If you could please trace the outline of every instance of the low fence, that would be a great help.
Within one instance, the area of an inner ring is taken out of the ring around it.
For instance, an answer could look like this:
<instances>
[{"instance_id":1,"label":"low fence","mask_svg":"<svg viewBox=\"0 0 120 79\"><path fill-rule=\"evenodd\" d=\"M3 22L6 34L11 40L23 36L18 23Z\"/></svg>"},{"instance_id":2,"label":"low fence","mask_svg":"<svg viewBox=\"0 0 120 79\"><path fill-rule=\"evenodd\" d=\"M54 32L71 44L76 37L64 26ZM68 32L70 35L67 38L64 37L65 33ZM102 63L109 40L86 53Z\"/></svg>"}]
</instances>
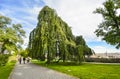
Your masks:
<instances>
[{"instance_id":1,"label":"low fence","mask_svg":"<svg viewBox=\"0 0 120 79\"><path fill-rule=\"evenodd\" d=\"M88 62L96 62L109 63L120 63L120 58L85 58L85 61Z\"/></svg>"}]
</instances>

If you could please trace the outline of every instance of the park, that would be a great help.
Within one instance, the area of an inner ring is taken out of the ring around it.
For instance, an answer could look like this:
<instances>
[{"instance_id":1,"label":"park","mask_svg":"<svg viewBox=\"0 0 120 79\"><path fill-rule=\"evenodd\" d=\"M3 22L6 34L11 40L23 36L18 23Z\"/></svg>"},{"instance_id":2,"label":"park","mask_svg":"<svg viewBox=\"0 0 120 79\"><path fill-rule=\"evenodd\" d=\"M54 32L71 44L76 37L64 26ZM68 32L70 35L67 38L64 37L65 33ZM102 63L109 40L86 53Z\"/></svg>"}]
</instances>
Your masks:
<instances>
[{"instance_id":1,"label":"park","mask_svg":"<svg viewBox=\"0 0 120 79\"><path fill-rule=\"evenodd\" d=\"M34 27L33 28L30 24L29 25L25 19L25 23L21 21L18 21L22 23L17 23L18 19L17 21L14 17L7 16L2 9L1 7L0 10L0 79L120 79L120 59L119 52L114 54L118 55L113 57L113 53L111 56L108 56L109 53L105 52L104 56L97 56L98 52L96 54L96 49L92 48L93 45L98 45L93 43L89 43L86 39L84 35L78 34L80 35L74 35L72 26L64 20L63 19L57 12L57 11L44 3L41 3L42 7L36 15L33 10L33 12L37 17L35 21L29 18L30 22L30 23L34 25ZM119 11L120 7L120 1L118 0L107 0L103 2L102 7L96 7L91 13L95 15L98 14L102 16L102 21L93 32L96 36L106 43L116 48L115 50L120 48L120 16ZM28 32L26 29L26 23L30 26L27 29L31 29L28 34ZM17 9L17 11L23 10L21 9ZM24 10L25 13L28 10ZM8 3L6 2L2 1L4 2L2 3ZM21 18L24 19L26 18L24 17ZM36 3L38 3L36 0ZM28 40L25 39L28 38ZM18 5L13 5L16 6ZM21 15L22 16L22 12ZM17 15L20 18L19 16Z\"/></svg>"}]
</instances>

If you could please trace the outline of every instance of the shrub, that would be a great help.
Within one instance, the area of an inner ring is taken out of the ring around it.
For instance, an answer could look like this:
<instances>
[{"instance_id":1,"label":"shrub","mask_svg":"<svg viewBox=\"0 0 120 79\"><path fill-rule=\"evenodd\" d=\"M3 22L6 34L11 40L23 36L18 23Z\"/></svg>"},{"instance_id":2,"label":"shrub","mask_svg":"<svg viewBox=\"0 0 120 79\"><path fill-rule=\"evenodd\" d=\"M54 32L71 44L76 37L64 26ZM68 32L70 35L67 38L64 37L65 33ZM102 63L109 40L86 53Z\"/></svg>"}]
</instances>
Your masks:
<instances>
[{"instance_id":1,"label":"shrub","mask_svg":"<svg viewBox=\"0 0 120 79\"><path fill-rule=\"evenodd\" d=\"M7 63L9 55L7 54L0 54L0 66L3 66Z\"/></svg>"}]
</instances>

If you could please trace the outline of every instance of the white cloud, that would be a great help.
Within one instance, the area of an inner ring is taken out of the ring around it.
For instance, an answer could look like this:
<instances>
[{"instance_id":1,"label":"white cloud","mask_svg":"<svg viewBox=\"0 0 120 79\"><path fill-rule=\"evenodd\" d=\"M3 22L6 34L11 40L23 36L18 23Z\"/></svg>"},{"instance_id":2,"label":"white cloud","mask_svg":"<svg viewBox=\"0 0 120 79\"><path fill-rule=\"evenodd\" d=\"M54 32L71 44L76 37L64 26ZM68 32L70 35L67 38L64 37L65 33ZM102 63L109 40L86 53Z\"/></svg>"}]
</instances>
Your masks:
<instances>
[{"instance_id":1,"label":"white cloud","mask_svg":"<svg viewBox=\"0 0 120 79\"><path fill-rule=\"evenodd\" d=\"M61 16L64 21L68 23L68 25L72 27L73 34L76 35L83 35L83 37L84 37L86 41L95 41L99 39L95 36L94 32L97 27L97 26L101 21L102 19L100 15L93 14L93 12L97 7L101 6L104 1L105 0L90 0L92 1L84 0L45 0L45 3L56 10L59 16Z\"/></svg>"},{"instance_id":2,"label":"white cloud","mask_svg":"<svg viewBox=\"0 0 120 79\"><path fill-rule=\"evenodd\" d=\"M35 6L31 9L31 8L28 10L27 11L32 15L36 16L40 13L39 12L42 8L43 7Z\"/></svg>"},{"instance_id":3,"label":"white cloud","mask_svg":"<svg viewBox=\"0 0 120 79\"><path fill-rule=\"evenodd\" d=\"M106 47L100 46L96 46L94 48L93 46L93 50L96 52L94 53L105 53L107 51Z\"/></svg>"}]
</instances>

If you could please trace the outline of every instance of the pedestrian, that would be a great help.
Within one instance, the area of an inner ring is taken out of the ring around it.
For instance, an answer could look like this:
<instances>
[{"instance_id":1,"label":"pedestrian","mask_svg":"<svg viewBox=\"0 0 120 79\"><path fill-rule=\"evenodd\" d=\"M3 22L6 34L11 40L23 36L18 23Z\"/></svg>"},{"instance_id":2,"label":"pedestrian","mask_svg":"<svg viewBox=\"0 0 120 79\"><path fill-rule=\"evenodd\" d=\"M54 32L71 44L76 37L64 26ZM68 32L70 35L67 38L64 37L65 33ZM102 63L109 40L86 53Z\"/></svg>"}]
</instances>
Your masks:
<instances>
[{"instance_id":1,"label":"pedestrian","mask_svg":"<svg viewBox=\"0 0 120 79\"><path fill-rule=\"evenodd\" d=\"M30 61L30 57L27 57L27 63L31 62Z\"/></svg>"},{"instance_id":2,"label":"pedestrian","mask_svg":"<svg viewBox=\"0 0 120 79\"><path fill-rule=\"evenodd\" d=\"M18 58L19 64L21 64L22 58L21 60L21 56Z\"/></svg>"},{"instance_id":3,"label":"pedestrian","mask_svg":"<svg viewBox=\"0 0 120 79\"><path fill-rule=\"evenodd\" d=\"M27 58L23 57L23 62L25 65L25 61L26 59Z\"/></svg>"}]
</instances>

